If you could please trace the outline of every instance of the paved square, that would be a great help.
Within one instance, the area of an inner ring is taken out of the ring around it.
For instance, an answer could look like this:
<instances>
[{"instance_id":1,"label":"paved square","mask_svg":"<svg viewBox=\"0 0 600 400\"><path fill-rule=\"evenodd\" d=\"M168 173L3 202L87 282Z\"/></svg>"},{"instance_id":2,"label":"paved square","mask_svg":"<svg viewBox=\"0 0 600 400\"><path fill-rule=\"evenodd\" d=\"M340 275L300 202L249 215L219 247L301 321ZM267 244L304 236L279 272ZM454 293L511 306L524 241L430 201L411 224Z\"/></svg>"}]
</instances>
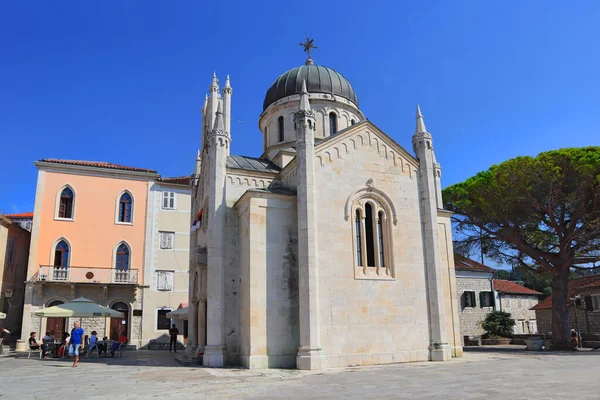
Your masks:
<instances>
[{"instance_id":1,"label":"paved square","mask_svg":"<svg viewBox=\"0 0 600 400\"><path fill-rule=\"evenodd\" d=\"M122 359L83 359L78 368L71 368L71 362L7 357L0 357L0 399L65 399L145 399L152 398L185 399L198 398L221 399L304 399L308 398L329 399L371 399L394 398L419 399L600 399L600 352L554 353L532 353L519 350L513 346L489 349L468 350L462 359L444 363L419 363L357 368L347 368L317 372L286 370L209 369L178 366L169 352L147 351L125 352Z\"/></svg>"}]
</instances>

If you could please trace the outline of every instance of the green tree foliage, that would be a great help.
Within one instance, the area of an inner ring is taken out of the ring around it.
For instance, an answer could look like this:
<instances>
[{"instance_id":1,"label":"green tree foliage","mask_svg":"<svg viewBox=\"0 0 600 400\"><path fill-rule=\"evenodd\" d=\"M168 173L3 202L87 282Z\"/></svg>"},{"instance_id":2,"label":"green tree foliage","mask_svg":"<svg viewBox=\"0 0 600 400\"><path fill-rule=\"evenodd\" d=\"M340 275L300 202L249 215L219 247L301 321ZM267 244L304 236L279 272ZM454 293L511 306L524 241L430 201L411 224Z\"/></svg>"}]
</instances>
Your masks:
<instances>
[{"instance_id":1,"label":"green tree foliage","mask_svg":"<svg viewBox=\"0 0 600 400\"><path fill-rule=\"evenodd\" d=\"M570 270L575 269L585 269L600 260L600 147L586 147L555 150L542 153L535 157L519 157L504 162L444 190L445 207L455 213L453 218L460 241L467 243L482 240L488 257L507 263L513 267L538 274L546 274L552 278L553 309L553 347L568 349L570 344L567 303L567 287Z\"/></svg>"},{"instance_id":2,"label":"green tree foliage","mask_svg":"<svg viewBox=\"0 0 600 400\"><path fill-rule=\"evenodd\" d=\"M503 337L508 338L512 336L513 326L515 325L515 321L512 317L511 314L503 311L494 311L489 313L486 317L480 324L482 328L486 333L487 338Z\"/></svg>"}]
</instances>

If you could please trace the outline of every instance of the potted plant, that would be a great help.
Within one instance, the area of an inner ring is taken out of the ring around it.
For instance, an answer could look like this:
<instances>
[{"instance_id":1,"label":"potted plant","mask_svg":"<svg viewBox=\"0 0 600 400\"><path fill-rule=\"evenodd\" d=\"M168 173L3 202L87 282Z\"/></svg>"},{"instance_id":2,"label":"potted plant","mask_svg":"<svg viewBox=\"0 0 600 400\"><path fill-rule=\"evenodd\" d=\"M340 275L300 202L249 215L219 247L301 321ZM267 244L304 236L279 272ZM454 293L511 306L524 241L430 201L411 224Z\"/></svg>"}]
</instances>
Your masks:
<instances>
[{"instance_id":1,"label":"potted plant","mask_svg":"<svg viewBox=\"0 0 600 400\"><path fill-rule=\"evenodd\" d=\"M494 311L489 313L484 320L480 322L480 326L484 329L485 333L482 337L482 345L505 345L510 344L512 335L513 327L516 321L512 318L511 314L503 311Z\"/></svg>"}]
</instances>

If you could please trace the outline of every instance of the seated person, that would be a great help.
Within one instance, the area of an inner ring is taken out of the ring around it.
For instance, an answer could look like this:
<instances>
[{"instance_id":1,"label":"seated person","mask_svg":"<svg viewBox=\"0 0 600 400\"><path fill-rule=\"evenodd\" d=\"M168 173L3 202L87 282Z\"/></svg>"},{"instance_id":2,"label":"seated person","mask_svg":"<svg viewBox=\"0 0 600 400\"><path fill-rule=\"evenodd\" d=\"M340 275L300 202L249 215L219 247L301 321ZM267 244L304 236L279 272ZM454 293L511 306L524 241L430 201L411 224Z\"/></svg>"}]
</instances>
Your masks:
<instances>
[{"instance_id":1,"label":"seated person","mask_svg":"<svg viewBox=\"0 0 600 400\"><path fill-rule=\"evenodd\" d=\"M98 341L97 332L92 330L88 345L89 350L92 350L97 347Z\"/></svg>"},{"instance_id":2,"label":"seated person","mask_svg":"<svg viewBox=\"0 0 600 400\"><path fill-rule=\"evenodd\" d=\"M125 344L126 344L128 340L124 333L121 333L119 338L117 342L113 342L111 352L111 356L114 357L115 350L116 351L119 347L120 345Z\"/></svg>"},{"instance_id":3,"label":"seated person","mask_svg":"<svg viewBox=\"0 0 600 400\"><path fill-rule=\"evenodd\" d=\"M28 340L29 344L31 350L39 350L41 346L37 343L36 338L36 332L31 332ZM42 343L41 347L42 353L42 357L45 357L46 349L47 351L47 345Z\"/></svg>"},{"instance_id":4,"label":"seated person","mask_svg":"<svg viewBox=\"0 0 600 400\"><path fill-rule=\"evenodd\" d=\"M104 336L106 337L103 337L102 341L98 342L99 355L100 355L104 352L106 358L108 350L107 348L108 342L108 337Z\"/></svg>"},{"instance_id":5,"label":"seated person","mask_svg":"<svg viewBox=\"0 0 600 400\"><path fill-rule=\"evenodd\" d=\"M46 332L46 335L42 338L42 342L47 348L50 347L50 353L52 353L52 347L49 346L52 345L53 345L55 339L51 332Z\"/></svg>"}]
</instances>

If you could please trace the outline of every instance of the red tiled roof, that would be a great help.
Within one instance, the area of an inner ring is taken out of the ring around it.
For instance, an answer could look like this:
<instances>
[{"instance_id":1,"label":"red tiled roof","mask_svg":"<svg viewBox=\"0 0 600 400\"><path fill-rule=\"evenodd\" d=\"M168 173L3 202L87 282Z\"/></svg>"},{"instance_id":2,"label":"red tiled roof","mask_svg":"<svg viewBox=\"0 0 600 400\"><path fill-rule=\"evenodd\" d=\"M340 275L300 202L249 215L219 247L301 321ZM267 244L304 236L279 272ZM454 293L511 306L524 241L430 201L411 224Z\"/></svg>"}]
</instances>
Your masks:
<instances>
[{"instance_id":1,"label":"red tiled roof","mask_svg":"<svg viewBox=\"0 0 600 400\"><path fill-rule=\"evenodd\" d=\"M188 176L181 176L179 177L166 177L158 178L157 181L166 183L175 184L187 185L188 187L190 184L190 177Z\"/></svg>"},{"instance_id":2,"label":"red tiled roof","mask_svg":"<svg viewBox=\"0 0 600 400\"><path fill-rule=\"evenodd\" d=\"M568 293L567 306L571 306L574 302L570 298L578 294L579 294L580 289L587 288L596 287L600 287L600 273L595 275L591 275L570 280L568 284ZM552 307L552 296L549 296L535 306L530 309L534 310L551 309Z\"/></svg>"},{"instance_id":3,"label":"red tiled roof","mask_svg":"<svg viewBox=\"0 0 600 400\"><path fill-rule=\"evenodd\" d=\"M495 290L502 293L515 294L524 294L537 295L541 295L542 293L531 289L521 285L517 283L506 280L501 280L493 279L493 286Z\"/></svg>"},{"instance_id":4,"label":"red tiled roof","mask_svg":"<svg viewBox=\"0 0 600 400\"><path fill-rule=\"evenodd\" d=\"M469 271L482 272L494 273L497 271L494 269L486 266L480 263L470 259L455 254L454 258L455 260L455 270Z\"/></svg>"},{"instance_id":5,"label":"red tiled roof","mask_svg":"<svg viewBox=\"0 0 600 400\"><path fill-rule=\"evenodd\" d=\"M61 164L78 165L82 166L103 168L132 171L141 172L157 173L157 171L149 169L139 168L127 166L105 162L87 161L81 160L66 160L49 158L40 160L42 162L47 162Z\"/></svg>"},{"instance_id":6,"label":"red tiled roof","mask_svg":"<svg viewBox=\"0 0 600 400\"><path fill-rule=\"evenodd\" d=\"M18 218L33 218L33 212L28 212L24 213L20 213L8 214L3 214L4 217L7 217L13 219Z\"/></svg>"}]
</instances>

